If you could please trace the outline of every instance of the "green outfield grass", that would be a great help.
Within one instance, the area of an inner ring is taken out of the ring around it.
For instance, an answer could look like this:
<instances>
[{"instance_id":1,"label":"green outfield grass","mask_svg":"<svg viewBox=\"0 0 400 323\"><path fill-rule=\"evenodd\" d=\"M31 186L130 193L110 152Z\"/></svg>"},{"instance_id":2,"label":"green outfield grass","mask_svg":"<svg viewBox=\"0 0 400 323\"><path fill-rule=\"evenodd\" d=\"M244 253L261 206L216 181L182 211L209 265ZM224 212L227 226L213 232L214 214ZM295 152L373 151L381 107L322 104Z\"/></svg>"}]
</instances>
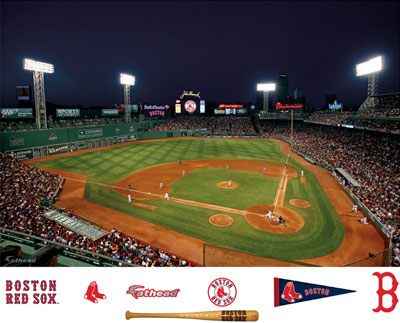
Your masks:
<instances>
[{"instance_id":1,"label":"green outfield grass","mask_svg":"<svg viewBox=\"0 0 400 323\"><path fill-rule=\"evenodd\" d=\"M173 191L172 196L195 201L238 209L245 210L255 205L266 204L273 204L276 192L280 179L268 177L260 173L233 170L208 168L210 169L199 169L185 176L171 184ZM217 187L217 183L230 180L239 184L236 189L230 190Z\"/></svg>"},{"instance_id":2,"label":"green outfield grass","mask_svg":"<svg viewBox=\"0 0 400 323\"><path fill-rule=\"evenodd\" d=\"M162 200L141 201L158 207L153 211L133 206L127 203L126 197L95 183L113 185L130 174L162 164L175 163L179 161L209 159L238 159L264 161L285 164L287 156L282 153L278 144L268 140L222 139L197 139L137 142L132 144L38 162L38 166L58 169L88 175L88 181L85 192L85 199L147 221L211 243L267 256L290 260L317 257L331 253L339 247L344 235L344 227L329 200L323 191L313 173L304 168L307 179L307 185L301 184L299 177L288 181L285 199L285 207L295 210L304 218L305 226L299 232L288 234L276 234L261 231L249 225L242 215L226 213L234 219L233 224L227 227L217 227L210 224L208 218L218 211ZM173 190L171 196L240 209L247 209L253 205L273 203L279 179L266 177L258 173L219 169L204 169L195 171L170 184ZM231 179L240 185L236 190L225 190L217 187L215 183ZM307 209L298 208L289 204L289 200L294 198L307 200L313 205ZM299 174L302 168L290 158L289 163Z\"/></svg>"}]
</instances>

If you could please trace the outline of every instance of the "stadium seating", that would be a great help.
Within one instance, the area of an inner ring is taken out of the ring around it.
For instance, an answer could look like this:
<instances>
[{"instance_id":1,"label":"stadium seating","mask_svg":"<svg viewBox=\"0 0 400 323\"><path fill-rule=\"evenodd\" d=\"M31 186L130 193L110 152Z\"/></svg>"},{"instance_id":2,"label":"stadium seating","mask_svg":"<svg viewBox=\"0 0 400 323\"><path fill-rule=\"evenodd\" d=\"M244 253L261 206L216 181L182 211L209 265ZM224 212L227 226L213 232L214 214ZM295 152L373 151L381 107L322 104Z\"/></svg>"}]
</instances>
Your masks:
<instances>
[{"instance_id":1,"label":"stadium seating","mask_svg":"<svg viewBox=\"0 0 400 323\"><path fill-rule=\"evenodd\" d=\"M42 238L63 245L67 250L72 247L102 255L131 264L147 267L167 267L177 266L184 267L195 265L190 262L127 235L114 229L101 239L93 241L58 224L54 221L50 220L45 217L46 208L42 206L42 201L51 201L62 183L61 177L33 166L22 163L4 153L0 153L0 162L1 168L0 177L2 185L0 200L0 232L9 234L11 230ZM69 217L75 217L74 212L69 212Z\"/></svg>"}]
</instances>

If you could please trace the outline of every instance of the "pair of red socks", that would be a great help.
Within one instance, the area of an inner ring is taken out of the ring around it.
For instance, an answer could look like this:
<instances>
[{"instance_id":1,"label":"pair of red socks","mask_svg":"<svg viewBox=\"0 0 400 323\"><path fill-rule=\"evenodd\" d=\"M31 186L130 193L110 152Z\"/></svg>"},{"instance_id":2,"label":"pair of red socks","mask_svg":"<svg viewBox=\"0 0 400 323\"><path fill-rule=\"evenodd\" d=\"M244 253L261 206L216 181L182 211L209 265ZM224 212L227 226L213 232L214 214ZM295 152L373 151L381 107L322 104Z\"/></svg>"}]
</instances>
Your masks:
<instances>
[{"instance_id":1,"label":"pair of red socks","mask_svg":"<svg viewBox=\"0 0 400 323\"><path fill-rule=\"evenodd\" d=\"M296 292L294 286L293 282L288 282L285 287L283 292L281 296L283 299L291 303L293 303L296 301L293 299L302 299L302 295L301 294Z\"/></svg>"},{"instance_id":2,"label":"pair of red socks","mask_svg":"<svg viewBox=\"0 0 400 323\"><path fill-rule=\"evenodd\" d=\"M84 298L89 300L93 302L94 303L98 303L98 300L96 299L106 299L106 297L105 295L98 292L98 286L96 282L94 281L89 284L86 294L85 293Z\"/></svg>"}]
</instances>

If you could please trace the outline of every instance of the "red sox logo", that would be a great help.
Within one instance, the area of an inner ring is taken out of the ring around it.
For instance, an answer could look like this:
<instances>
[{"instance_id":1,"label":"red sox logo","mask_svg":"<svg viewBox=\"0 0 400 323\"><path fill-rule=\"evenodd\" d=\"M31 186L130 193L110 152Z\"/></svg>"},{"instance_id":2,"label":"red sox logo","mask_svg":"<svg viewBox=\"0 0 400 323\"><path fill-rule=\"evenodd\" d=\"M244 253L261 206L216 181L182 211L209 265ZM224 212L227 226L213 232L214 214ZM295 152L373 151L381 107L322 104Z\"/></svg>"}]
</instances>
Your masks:
<instances>
[{"instance_id":1,"label":"red sox logo","mask_svg":"<svg viewBox=\"0 0 400 323\"><path fill-rule=\"evenodd\" d=\"M185 106L184 106L186 111L190 113L192 113L196 110L196 106L197 107L195 102L191 100L189 100L185 102Z\"/></svg>"},{"instance_id":2,"label":"red sox logo","mask_svg":"<svg viewBox=\"0 0 400 323\"><path fill-rule=\"evenodd\" d=\"M376 271L373 275L377 277L379 280L379 286L377 291L375 292L378 294L379 298L379 302L378 307L372 310L376 312L382 311L388 313L388 312L392 312L395 308L399 300L395 292L399 284L396 278L393 274L389 272L385 272L382 274ZM391 278L392 282L392 288L388 290L384 289L383 286L383 277L387 277ZM388 308L389 307L384 307L383 302L383 295L387 295L391 296L392 302L392 306Z\"/></svg>"},{"instance_id":3,"label":"red sox logo","mask_svg":"<svg viewBox=\"0 0 400 323\"><path fill-rule=\"evenodd\" d=\"M218 278L213 281L209 286L208 291L208 296L210 300L213 304L217 306L224 307L229 305L235 300L237 292L235 284L230 280L226 278Z\"/></svg>"},{"instance_id":4,"label":"red sox logo","mask_svg":"<svg viewBox=\"0 0 400 323\"><path fill-rule=\"evenodd\" d=\"M281 298L291 303L295 303L295 299L301 299L303 298L302 294L296 292L295 289L293 282L288 282L285 287L283 292L281 296Z\"/></svg>"}]
</instances>

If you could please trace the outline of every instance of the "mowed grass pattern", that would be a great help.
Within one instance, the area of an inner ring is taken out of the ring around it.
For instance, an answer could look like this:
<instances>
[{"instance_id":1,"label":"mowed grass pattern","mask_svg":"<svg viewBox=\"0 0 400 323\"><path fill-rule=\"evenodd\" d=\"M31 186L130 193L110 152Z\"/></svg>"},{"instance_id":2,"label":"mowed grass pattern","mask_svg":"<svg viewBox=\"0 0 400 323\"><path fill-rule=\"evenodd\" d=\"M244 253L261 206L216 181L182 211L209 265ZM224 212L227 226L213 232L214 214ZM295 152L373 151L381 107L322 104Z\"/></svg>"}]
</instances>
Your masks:
<instances>
[{"instance_id":1,"label":"mowed grass pattern","mask_svg":"<svg viewBox=\"0 0 400 323\"><path fill-rule=\"evenodd\" d=\"M261 173L241 171L226 169L218 169L210 168L208 169L200 169L193 172L172 183L173 194L171 196L197 201L204 203L245 210L255 205L266 204L273 204L275 196L279 183L280 178L273 178L265 176ZM217 187L217 183L230 180L239 184L237 188L233 190L221 188Z\"/></svg>"},{"instance_id":2,"label":"mowed grass pattern","mask_svg":"<svg viewBox=\"0 0 400 323\"><path fill-rule=\"evenodd\" d=\"M235 159L264 161L285 164L287 156L282 153L278 144L270 140L232 139L194 139L137 142L128 145L47 160L35 164L40 166L88 175L88 181L85 192L85 199L147 221L194 237L210 243L267 256L290 260L317 257L331 253L339 247L344 235L344 227L312 172L304 169L307 180L307 185L300 184L300 178L289 180L285 197L285 207L295 210L304 218L305 226L299 232L288 234L276 234L262 231L250 226L242 215L226 213L234 219L233 225L226 227L215 227L209 223L209 217L217 212L213 210L161 200L142 201L158 208L154 211L133 206L127 203L127 198L109 189L104 188L96 183L111 185L133 173L162 164L175 163L179 161L209 159ZM276 191L279 179L265 178L260 174L230 170L209 169L199 170L187 175L171 185L173 189L172 196L240 209L246 209L255 204L272 204ZM223 190L215 187L215 181L230 179L240 184L237 190ZM307 209L296 208L287 202L294 198L307 200L313 205ZM290 158L289 163L299 174L302 168ZM239 194L241 188L247 187L250 189Z\"/></svg>"}]
</instances>

